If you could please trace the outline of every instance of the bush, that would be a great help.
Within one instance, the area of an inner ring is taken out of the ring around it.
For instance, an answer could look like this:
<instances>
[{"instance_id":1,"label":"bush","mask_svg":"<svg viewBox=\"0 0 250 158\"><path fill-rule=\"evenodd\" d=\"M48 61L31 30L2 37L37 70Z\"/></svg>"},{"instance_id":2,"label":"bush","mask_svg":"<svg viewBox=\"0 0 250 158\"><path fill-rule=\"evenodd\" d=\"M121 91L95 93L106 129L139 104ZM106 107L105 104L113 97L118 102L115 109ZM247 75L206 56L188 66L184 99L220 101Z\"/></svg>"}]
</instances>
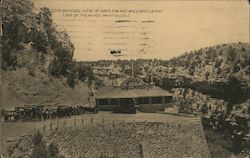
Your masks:
<instances>
[{"instance_id":1,"label":"bush","mask_svg":"<svg viewBox=\"0 0 250 158\"><path fill-rule=\"evenodd\" d=\"M245 47L241 47L241 51L244 52L246 52L246 48Z\"/></svg>"},{"instance_id":2,"label":"bush","mask_svg":"<svg viewBox=\"0 0 250 158\"><path fill-rule=\"evenodd\" d=\"M32 158L63 158L65 157L59 154L59 150L57 144L53 143L53 142L47 147L46 148L46 144L44 140L43 141L43 137L39 130L38 130L33 137L32 141L34 146L34 148L32 154Z\"/></svg>"},{"instance_id":3,"label":"bush","mask_svg":"<svg viewBox=\"0 0 250 158\"><path fill-rule=\"evenodd\" d=\"M76 77L75 73L71 72L73 73L68 74L67 79L66 81L68 85L72 88L74 88L76 83Z\"/></svg>"},{"instance_id":4,"label":"bush","mask_svg":"<svg viewBox=\"0 0 250 158\"><path fill-rule=\"evenodd\" d=\"M3 70L7 70L7 63L3 60L2 59L1 67Z\"/></svg>"},{"instance_id":5,"label":"bush","mask_svg":"<svg viewBox=\"0 0 250 158\"><path fill-rule=\"evenodd\" d=\"M28 71L28 74L32 76L33 77L37 76L36 75L36 72L35 67L30 65L30 66L27 67Z\"/></svg>"},{"instance_id":6,"label":"bush","mask_svg":"<svg viewBox=\"0 0 250 158\"><path fill-rule=\"evenodd\" d=\"M57 145L56 144L52 142L52 144L51 142L49 146L48 147L48 152L50 157L53 157L59 154L59 150Z\"/></svg>"},{"instance_id":7,"label":"bush","mask_svg":"<svg viewBox=\"0 0 250 158\"><path fill-rule=\"evenodd\" d=\"M32 154L32 158L45 158L47 157L47 153L45 141L44 142L43 137L39 130L38 130L34 136L32 141L33 141L34 148Z\"/></svg>"}]
</instances>

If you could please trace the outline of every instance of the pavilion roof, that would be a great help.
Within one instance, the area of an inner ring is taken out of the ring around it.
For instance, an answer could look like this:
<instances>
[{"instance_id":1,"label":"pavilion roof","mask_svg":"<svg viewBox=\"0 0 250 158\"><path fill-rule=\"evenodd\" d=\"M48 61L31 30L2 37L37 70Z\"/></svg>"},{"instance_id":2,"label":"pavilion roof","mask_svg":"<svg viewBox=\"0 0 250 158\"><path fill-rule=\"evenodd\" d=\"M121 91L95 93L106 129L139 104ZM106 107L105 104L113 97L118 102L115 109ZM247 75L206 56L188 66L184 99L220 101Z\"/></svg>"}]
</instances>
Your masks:
<instances>
[{"instance_id":1,"label":"pavilion roof","mask_svg":"<svg viewBox=\"0 0 250 158\"><path fill-rule=\"evenodd\" d=\"M140 88L136 89L122 89L119 87L106 87L100 88L96 95L96 99L114 98L130 98L147 97L157 97L168 96L172 96L172 94L167 91L164 90L159 87L155 86L151 86L153 87L149 87L141 89Z\"/></svg>"}]
</instances>

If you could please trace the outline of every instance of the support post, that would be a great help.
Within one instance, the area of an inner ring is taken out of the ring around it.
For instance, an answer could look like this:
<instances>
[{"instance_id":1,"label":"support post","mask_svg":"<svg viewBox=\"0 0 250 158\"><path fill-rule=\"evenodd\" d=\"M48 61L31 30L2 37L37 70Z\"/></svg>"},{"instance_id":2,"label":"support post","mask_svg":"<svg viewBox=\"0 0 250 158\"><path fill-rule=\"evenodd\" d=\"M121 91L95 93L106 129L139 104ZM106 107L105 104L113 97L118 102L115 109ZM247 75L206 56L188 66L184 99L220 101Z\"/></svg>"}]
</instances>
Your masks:
<instances>
[{"instance_id":1,"label":"support post","mask_svg":"<svg viewBox=\"0 0 250 158\"><path fill-rule=\"evenodd\" d=\"M152 105L152 97L149 97L149 104Z\"/></svg>"},{"instance_id":2,"label":"support post","mask_svg":"<svg viewBox=\"0 0 250 158\"><path fill-rule=\"evenodd\" d=\"M53 130L52 121L50 124L50 130L52 131Z\"/></svg>"},{"instance_id":3,"label":"support post","mask_svg":"<svg viewBox=\"0 0 250 158\"><path fill-rule=\"evenodd\" d=\"M121 102L120 98L118 98L118 102L119 108L121 106Z\"/></svg>"},{"instance_id":4,"label":"support post","mask_svg":"<svg viewBox=\"0 0 250 158\"><path fill-rule=\"evenodd\" d=\"M93 124L93 117L91 117L91 121L90 119L91 124Z\"/></svg>"},{"instance_id":5,"label":"support post","mask_svg":"<svg viewBox=\"0 0 250 158\"><path fill-rule=\"evenodd\" d=\"M108 105L112 104L111 103L111 99L109 97L108 99Z\"/></svg>"}]
</instances>

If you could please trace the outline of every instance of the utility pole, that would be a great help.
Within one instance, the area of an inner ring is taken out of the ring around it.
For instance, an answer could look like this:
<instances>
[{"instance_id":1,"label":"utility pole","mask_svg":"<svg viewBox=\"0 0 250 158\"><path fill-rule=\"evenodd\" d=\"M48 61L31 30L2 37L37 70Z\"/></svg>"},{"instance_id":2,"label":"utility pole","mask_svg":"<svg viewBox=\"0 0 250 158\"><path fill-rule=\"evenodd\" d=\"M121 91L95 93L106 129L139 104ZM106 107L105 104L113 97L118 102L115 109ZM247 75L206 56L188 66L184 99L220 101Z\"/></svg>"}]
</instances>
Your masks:
<instances>
[{"instance_id":1,"label":"utility pole","mask_svg":"<svg viewBox=\"0 0 250 158\"><path fill-rule=\"evenodd\" d=\"M151 66L151 84L154 84L153 79L153 61L152 59Z\"/></svg>"},{"instance_id":2,"label":"utility pole","mask_svg":"<svg viewBox=\"0 0 250 158\"><path fill-rule=\"evenodd\" d=\"M132 62L132 78L134 78L134 71L133 64L133 60Z\"/></svg>"}]
</instances>

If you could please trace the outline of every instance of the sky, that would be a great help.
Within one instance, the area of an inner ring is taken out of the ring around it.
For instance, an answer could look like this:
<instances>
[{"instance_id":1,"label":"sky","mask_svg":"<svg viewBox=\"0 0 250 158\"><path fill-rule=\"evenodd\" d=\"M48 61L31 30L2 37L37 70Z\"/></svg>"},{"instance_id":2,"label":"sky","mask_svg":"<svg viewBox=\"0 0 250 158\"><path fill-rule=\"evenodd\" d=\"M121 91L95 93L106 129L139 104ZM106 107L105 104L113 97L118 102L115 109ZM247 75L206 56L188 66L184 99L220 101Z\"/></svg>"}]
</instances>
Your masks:
<instances>
[{"instance_id":1,"label":"sky","mask_svg":"<svg viewBox=\"0 0 250 158\"><path fill-rule=\"evenodd\" d=\"M249 43L249 3L243 0L217 1L213 0L199 1L180 1L160 0L152 1L148 0L144 1L122 0L104 0L100 1L78 0L32 0L37 8L45 6L52 10L54 22L61 28L65 30L70 36L75 47L74 58L78 61L92 61L106 59L114 60L119 59L153 58L164 59L169 59L187 52L209 46L226 43L240 42L245 42Z\"/></svg>"}]
</instances>

